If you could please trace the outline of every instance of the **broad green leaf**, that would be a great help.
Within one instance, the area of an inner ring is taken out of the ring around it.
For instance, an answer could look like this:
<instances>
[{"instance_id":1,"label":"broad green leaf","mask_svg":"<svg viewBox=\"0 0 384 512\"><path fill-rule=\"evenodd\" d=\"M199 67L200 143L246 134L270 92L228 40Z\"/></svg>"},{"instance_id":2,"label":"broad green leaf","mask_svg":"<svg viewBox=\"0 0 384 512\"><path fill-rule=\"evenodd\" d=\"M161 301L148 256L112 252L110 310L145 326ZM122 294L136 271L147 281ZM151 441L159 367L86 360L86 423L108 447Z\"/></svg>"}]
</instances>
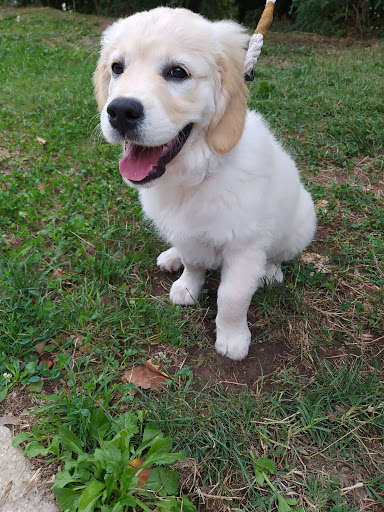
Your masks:
<instances>
[{"instance_id":1,"label":"broad green leaf","mask_svg":"<svg viewBox=\"0 0 384 512\"><path fill-rule=\"evenodd\" d=\"M109 502L109 500L111 496L113 491L118 489L117 482L116 478L111 474L107 474L104 476L104 480L106 485L106 493L107 493L106 497L105 502ZM120 476L120 480L121 482L121 478Z\"/></svg>"},{"instance_id":2,"label":"broad green leaf","mask_svg":"<svg viewBox=\"0 0 384 512\"><path fill-rule=\"evenodd\" d=\"M265 479L263 475L263 472L258 472L255 468L255 476L257 484L261 487L264 485Z\"/></svg>"},{"instance_id":3,"label":"broad green leaf","mask_svg":"<svg viewBox=\"0 0 384 512\"><path fill-rule=\"evenodd\" d=\"M97 409L92 412L90 419L89 430L90 435L96 439L100 443L102 442L106 433L111 425L111 423L109 419L102 409Z\"/></svg>"},{"instance_id":4,"label":"broad green leaf","mask_svg":"<svg viewBox=\"0 0 384 512\"><path fill-rule=\"evenodd\" d=\"M95 450L94 455L95 460L99 462L102 468L108 473L114 474L115 478L119 478L119 473L121 473L121 458L122 456L121 451L118 447L113 444L109 444L104 446L104 448Z\"/></svg>"},{"instance_id":5,"label":"broad green leaf","mask_svg":"<svg viewBox=\"0 0 384 512\"><path fill-rule=\"evenodd\" d=\"M93 454L85 453L81 453L83 454L79 454L76 461L75 462L76 466L79 463L94 464L96 463L95 458ZM99 465L98 462L97 465Z\"/></svg>"},{"instance_id":6,"label":"broad green leaf","mask_svg":"<svg viewBox=\"0 0 384 512\"><path fill-rule=\"evenodd\" d=\"M28 386L28 390L32 392L37 392L37 393L41 392L42 389L44 384L44 381L39 378L39 380L35 382L32 381L33 376L29 381L27 381L32 383Z\"/></svg>"},{"instance_id":7,"label":"broad green leaf","mask_svg":"<svg viewBox=\"0 0 384 512\"><path fill-rule=\"evenodd\" d=\"M75 491L71 489L63 488L56 488L58 489L53 489L60 511L71 512L77 512L78 508L77 507L79 498L81 494L82 490L77 490Z\"/></svg>"},{"instance_id":8,"label":"broad green leaf","mask_svg":"<svg viewBox=\"0 0 384 512\"><path fill-rule=\"evenodd\" d=\"M137 505L137 502L135 498L131 496L125 496L123 497L118 499L116 504L114 508L113 507L112 512L116 512L115 507L118 505L122 506L121 505L125 506L134 507ZM134 510L136 510L135 507Z\"/></svg>"},{"instance_id":9,"label":"broad green leaf","mask_svg":"<svg viewBox=\"0 0 384 512\"><path fill-rule=\"evenodd\" d=\"M49 452L49 448L47 448L39 442L33 441L26 445L25 450L24 452L26 456L31 457L35 457L38 455L46 456Z\"/></svg>"},{"instance_id":10,"label":"broad green leaf","mask_svg":"<svg viewBox=\"0 0 384 512\"><path fill-rule=\"evenodd\" d=\"M156 464L156 465L171 464L177 461L184 460L185 460L185 458L184 454L180 453L155 453L150 456L150 457L145 459L145 466Z\"/></svg>"},{"instance_id":11,"label":"broad green leaf","mask_svg":"<svg viewBox=\"0 0 384 512\"><path fill-rule=\"evenodd\" d=\"M288 512L292 511L292 509L287 502L287 501L283 496L278 493L276 496L277 496L278 504L278 512Z\"/></svg>"},{"instance_id":12,"label":"broad green leaf","mask_svg":"<svg viewBox=\"0 0 384 512\"><path fill-rule=\"evenodd\" d=\"M0 391L0 403L6 398L8 391L7 387L6 389L5 387L4 389Z\"/></svg>"},{"instance_id":13,"label":"broad green leaf","mask_svg":"<svg viewBox=\"0 0 384 512\"><path fill-rule=\"evenodd\" d=\"M146 449L150 447L157 441L163 439L163 435L160 429L154 425L147 425L144 430L143 435L143 439L141 444L136 451L137 456L140 456L142 452Z\"/></svg>"},{"instance_id":14,"label":"broad green leaf","mask_svg":"<svg viewBox=\"0 0 384 512\"><path fill-rule=\"evenodd\" d=\"M104 507L101 508L101 512L103 512L103 508L105 511L106 512L124 512L124 504L118 503L116 503L112 509L109 507L104 509Z\"/></svg>"},{"instance_id":15,"label":"broad green leaf","mask_svg":"<svg viewBox=\"0 0 384 512\"><path fill-rule=\"evenodd\" d=\"M126 430L122 430L114 436L111 442L112 443L122 451L122 453L131 452L131 447L132 449L130 442L132 438L135 435L131 432Z\"/></svg>"},{"instance_id":16,"label":"broad green leaf","mask_svg":"<svg viewBox=\"0 0 384 512\"><path fill-rule=\"evenodd\" d=\"M156 510L159 510L159 512L180 512L181 508L181 502L180 502L175 498L170 498L156 502ZM185 512L184 506L183 508L183 512Z\"/></svg>"},{"instance_id":17,"label":"broad green leaf","mask_svg":"<svg viewBox=\"0 0 384 512\"><path fill-rule=\"evenodd\" d=\"M73 474L73 477L79 480L84 484L90 481L92 481L96 471L97 471L97 468L93 467L91 472L83 466L85 465L83 464L75 466L75 470Z\"/></svg>"},{"instance_id":18,"label":"broad green leaf","mask_svg":"<svg viewBox=\"0 0 384 512\"><path fill-rule=\"evenodd\" d=\"M167 436L166 438L158 440L154 442L146 455L145 460L145 464L146 466L150 464L157 463L157 457L161 454L168 454L171 448L172 440L170 436Z\"/></svg>"},{"instance_id":19,"label":"broad green leaf","mask_svg":"<svg viewBox=\"0 0 384 512\"><path fill-rule=\"evenodd\" d=\"M144 502L137 498L134 500L136 501L136 505L139 505L142 509L145 512L153 512L153 509L150 509ZM157 504L156 502L155 504ZM135 508L134 510L136 510Z\"/></svg>"},{"instance_id":20,"label":"broad green leaf","mask_svg":"<svg viewBox=\"0 0 384 512\"><path fill-rule=\"evenodd\" d=\"M68 453L68 452L65 453L64 462L64 469L70 471L75 468L76 469L79 467L80 463L81 462L77 459L73 458L72 457L73 452ZM78 458L82 457L79 454Z\"/></svg>"},{"instance_id":21,"label":"broad green leaf","mask_svg":"<svg viewBox=\"0 0 384 512\"><path fill-rule=\"evenodd\" d=\"M142 424L143 423L147 413L147 411L140 409L138 410L135 411L135 412L138 418L140 423Z\"/></svg>"},{"instance_id":22,"label":"broad green leaf","mask_svg":"<svg viewBox=\"0 0 384 512\"><path fill-rule=\"evenodd\" d=\"M61 443L64 447L79 455L79 454L83 454L84 452L82 448L81 443L77 436L68 429L62 426L59 430L59 434Z\"/></svg>"},{"instance_id":23,"label":"broad green leaf","mask_svg":"<svg viewBox=\"0 0 384 512\"><path fill-rule=\"evenodd\" d=\"M271 460L266 458L252 458L252 460L254 465L255 475L257 471L259 473L264 472L266 475L275 473L275 465L274 461Z\"/></svg>"},{"instance_id":24,"label":"broad green leaf","mask_svg":"<svg viewBox=\"0 0 384 512\"><path fill-rule=\"evenodd\" d=\"M131 451L130 441L134 435L138 433L139 430L137 425L138 419L136 415L132 413L124 413L115 423L113 429L116 433L113 438L112 442L117 446L124 452L127 450Z\"/></svg>"},{"instance_id":25,"label":"broad green leaf","mask_svg":"<svg viewBox=\"0 0 384 512\"><path fill-rule=\"evenodd\" d=\"M181 499L177 498L168 498L168 499L156 502L157 510L161 512L197 512L196 508L190 500L186 498Z\"/></svg>"},{"instance_id":26,"label":"broad green leaf","mask_svg":"<svg viewBox=\"0 0 384 512\"><path fill-rule=\"evenodd\" d=\"M138 477L134 476L132 467L128 467L123 470L123 471L120 478L120 483L122 488L122 492L127 492L130 490L135 489L138 483L139 479Z\"/></svg>"},{"instance_id":27,"label":"broad green leaf","mask_svg":"<svg viewBox=\"0 0 384 512\"><path fill-rule=\"evenodd\" d=\"M56 455L59 455L60 451L60 444L59 435L54 435L56 436L53 436L51 444L49 448L50 452Z\"/></svg>"},{"instance_id":28,"label":"broad green leaf","mask_svg":"<svg viewBox=\"0 0 384 512\"><path fill-rule=\"evenodd\" d=\"M177 473L167 468L157 467L152 469L148 477L146 484L140 486L141 489L150 490L162 497L169 496L174 496L178 494L179 488L179 478Z\"/></svg>"},{"instance_id":29,"label":"broad green leaf","mask_svg":"<svg viewBox=\"0 0 384 512\"><path fill-rule=\"evenodd\" d=\"M182 498L180 501L182 502L182 506L181 510L184 512L197 512L197 510L193 503L187 498Z\"/></svg>"},{"instance_id":30,"label":"broad green leaf","mask_svg":"<svg viewBox=\"0 0 384 512\"><path fill-rule=\"evenodd\" d=\"M55 477L55 481L52 487L53 490L56 489L64 488L67 484L78 481L77 480L77 479L72 476L69 471L64 470L58 473L57 473Z\"/></svg>"},{"instance_id":31,"label":"broad green leaf","mask_svg":"<svg viewBox=\"0 0 384 512\"><path fill-rule=\"evenodd\" d=\"M97 501L101 495L103 490L106 488L105 483L97 481L94 481L87 485L87 486L83 491L79 499L78 504L79 511L86 512L92 512Z\"/></svg>"},{"instance_id":32,"label":"broad green leaf","mask_svg":"<svg viewBox=\"0 0 384 512\"><path fill-rule=\"evenodd\" d=\"M137 424L138 422L138 418L136 414L128 412L119 417L114 423L113 430L117 433L124 430L133 435L138 432L138 428Z\"/></svg>"},{"instance_id":33,"label":"broad green leaf","mask_svg":"<svg viewBox=\"0 0 384 512\"><path fill-rule=\"evenodd\" d=\"M145 427L143 434L143 443L149 443L147 442L155 441L159 439L163 439L163 434L160 429L157 426L150 424Z\"/></svg>"},{"instance_id":34,"label":"broad green leaf","mask_svg":"<svg viewBox=\"0 0 384 512\"><path fill-rule=\"evenodd\" d=\"M27 440L32 438L32 434L28 432L21 432L14 437L12 441L12 446L15 447L19 445Z\"/></svg>"}]
</instances>

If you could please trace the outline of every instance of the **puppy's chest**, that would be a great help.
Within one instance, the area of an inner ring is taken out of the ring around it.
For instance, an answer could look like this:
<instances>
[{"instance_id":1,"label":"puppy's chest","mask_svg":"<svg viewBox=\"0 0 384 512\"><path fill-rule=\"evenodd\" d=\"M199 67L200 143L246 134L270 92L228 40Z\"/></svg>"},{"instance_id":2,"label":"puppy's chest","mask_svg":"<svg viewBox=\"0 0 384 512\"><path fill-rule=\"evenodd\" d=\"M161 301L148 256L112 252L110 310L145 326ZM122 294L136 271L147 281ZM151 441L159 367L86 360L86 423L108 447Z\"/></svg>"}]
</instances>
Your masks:
<instances>
[{"instance_id":1,"label":"puppy's chest","mask_svg":"<svg viewBox=\"0 0 384 512\"><path fill-rule=\"evenodd\" d=\"M228 235L231 231L231 221L214 200L207 201L202 198L188 197L173 199L160 198L141 196L144 212L152 221L163 236L168 239L171 243L175 244L177 240L186 240L190 239L201 242L203 244L207 243L220 247L227 241Z\"/></svg>"}]
</instances>

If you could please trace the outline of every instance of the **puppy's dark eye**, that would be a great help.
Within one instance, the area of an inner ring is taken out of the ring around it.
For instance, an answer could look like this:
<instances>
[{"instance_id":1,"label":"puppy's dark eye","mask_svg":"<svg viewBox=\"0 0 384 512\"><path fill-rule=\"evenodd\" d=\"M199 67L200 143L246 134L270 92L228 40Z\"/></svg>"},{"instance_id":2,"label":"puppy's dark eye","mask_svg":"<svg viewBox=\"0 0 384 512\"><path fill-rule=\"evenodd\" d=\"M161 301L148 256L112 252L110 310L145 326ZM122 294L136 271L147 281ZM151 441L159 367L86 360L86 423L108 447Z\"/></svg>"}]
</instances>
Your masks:
<instances>
[{"instance_id":1,"label":"puppy's dark eye","mask_svg":"<svg viewBox=\"0 0 384 512\"><path fill-rule=\"evenodd\" d=\"M116 62L112 64L111 68L114 75L119 75L123 73L124 72L124 68L123 65L117 62Z\"/></svg>"},{"instance_id":2,"label":"puppy's dark eye","mask_svg":"<svg viewBox=\"0 0 384 512\"><path fill-rule=\"evenodd\" d=\"M166 79L179 80L183 80L187 78L189 78L189 76L186 70L180 66L175 66L170 69L165 73L165 77Z\"/></svg>"}]
</instances>

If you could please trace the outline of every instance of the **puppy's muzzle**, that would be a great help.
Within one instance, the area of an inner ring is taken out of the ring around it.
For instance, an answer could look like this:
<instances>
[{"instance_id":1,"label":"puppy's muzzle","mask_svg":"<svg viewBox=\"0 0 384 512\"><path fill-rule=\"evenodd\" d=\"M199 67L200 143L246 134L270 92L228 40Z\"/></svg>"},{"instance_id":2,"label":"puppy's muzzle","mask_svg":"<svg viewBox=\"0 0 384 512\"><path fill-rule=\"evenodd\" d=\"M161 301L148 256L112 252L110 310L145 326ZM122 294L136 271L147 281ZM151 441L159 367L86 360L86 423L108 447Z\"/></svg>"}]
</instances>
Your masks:
<instances>
[{"instance_id":1,"label":"puppy's muzzle","mask_svg":"<svg viewBox=\"0 0 384 512\"><path fill-rule=\"evenodd\" d=\"M116 129L123 140L128 139L134 139L145 116L144 111L144 106L138 100L131 98L124 98L120 97L113 100L107 107L108 118L111 125L114 129Z\"/></svg>"}]
</instances>

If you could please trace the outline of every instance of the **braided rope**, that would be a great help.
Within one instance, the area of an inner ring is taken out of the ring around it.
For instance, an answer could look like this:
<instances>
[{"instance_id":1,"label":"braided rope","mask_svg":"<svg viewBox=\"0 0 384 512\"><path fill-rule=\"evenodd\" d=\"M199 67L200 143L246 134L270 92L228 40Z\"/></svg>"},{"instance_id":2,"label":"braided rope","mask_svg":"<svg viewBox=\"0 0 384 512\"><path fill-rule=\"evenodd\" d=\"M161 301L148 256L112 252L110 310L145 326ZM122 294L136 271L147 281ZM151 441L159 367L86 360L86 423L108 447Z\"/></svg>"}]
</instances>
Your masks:
<instances>
[{"instance_id":1,"label":"braided rope","mask_svg":"<svg viewBox=\"0 0 384 512\"><path fill-rule=\"evenodd\" d=\"M260 54L263 45L264 39L273 20L273 16L274 6L276 0L266 0L266 5L262 15L255 31L250 41L248 50L246 55L244 67L244 71L247 76L252 72L253 67L256 63Z\"/></svg>"}]
</instances>

